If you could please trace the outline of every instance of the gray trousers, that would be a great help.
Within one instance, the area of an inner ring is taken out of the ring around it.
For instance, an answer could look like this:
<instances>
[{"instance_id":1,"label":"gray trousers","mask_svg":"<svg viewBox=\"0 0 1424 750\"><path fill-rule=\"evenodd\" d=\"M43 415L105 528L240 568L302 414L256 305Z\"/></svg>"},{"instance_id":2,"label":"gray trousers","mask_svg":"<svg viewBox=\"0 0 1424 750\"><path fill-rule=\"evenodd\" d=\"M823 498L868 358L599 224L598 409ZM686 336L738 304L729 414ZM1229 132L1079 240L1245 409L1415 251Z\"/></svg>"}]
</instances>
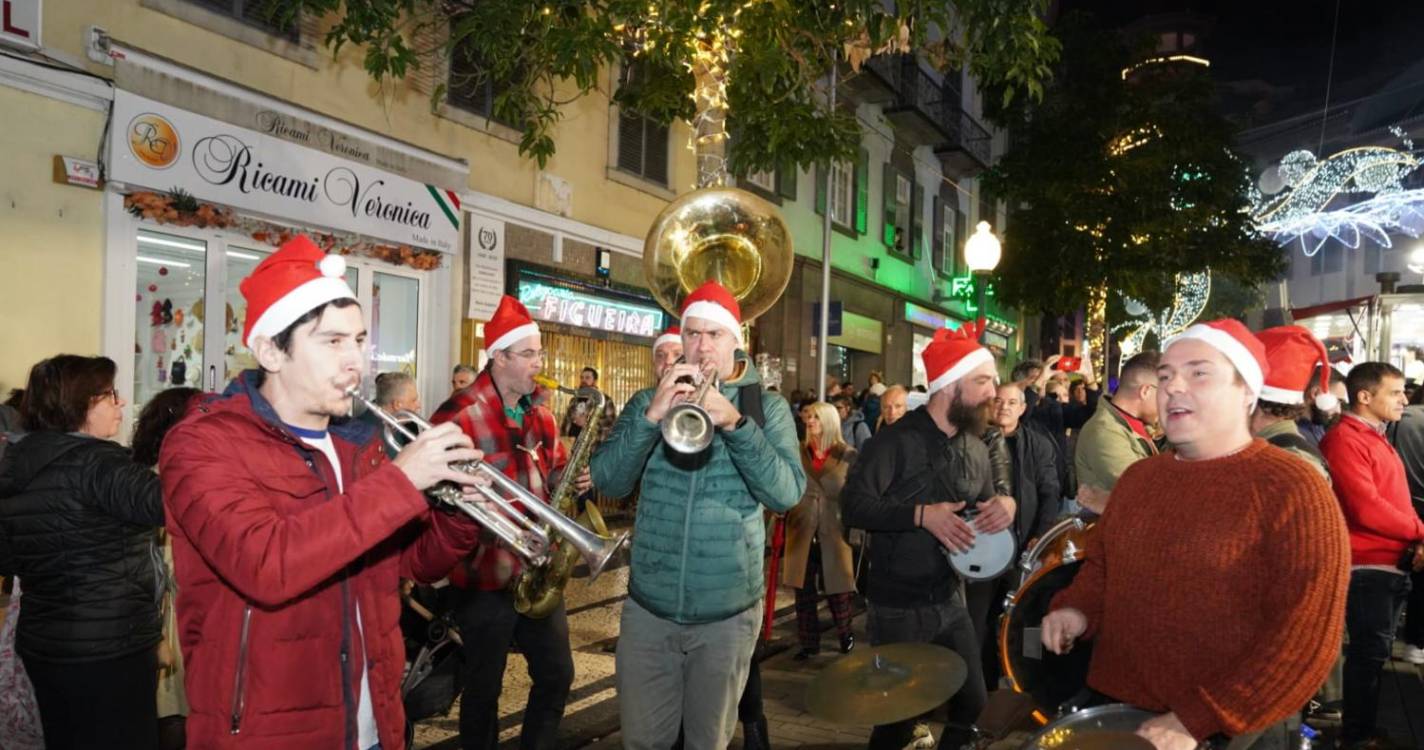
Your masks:
<instances>
[{"instance_id":1,"label":"gray trousers","mask_svg":"<svg viewBox=\"0 0 1424 750\"><path fill-rule=\"evenodd\" d=\"M683 728L686 750L725 750L734 736L739 698L746 684L764 606L761 602L738 614L714 623L685 625L657 617L630 598L624 601L616 659L616 682L624 747L633 750L665 750L673 745Z\"/></svg>"}]
</instances>

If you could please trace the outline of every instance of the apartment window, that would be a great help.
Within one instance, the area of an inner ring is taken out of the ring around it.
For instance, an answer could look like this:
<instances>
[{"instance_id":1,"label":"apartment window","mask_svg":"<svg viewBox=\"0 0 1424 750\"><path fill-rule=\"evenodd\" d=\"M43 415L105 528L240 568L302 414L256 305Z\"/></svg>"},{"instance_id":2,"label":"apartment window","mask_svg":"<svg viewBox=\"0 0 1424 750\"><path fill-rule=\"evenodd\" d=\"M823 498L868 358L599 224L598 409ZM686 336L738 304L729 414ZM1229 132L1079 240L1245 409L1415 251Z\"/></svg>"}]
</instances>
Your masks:
<instances>
[{"instance_id":1,"label":"apartment window","mask_svg":"<svg viewBox=\"0 0 1424 750\"><path fill-rule=\"evenodd\" d=\"M776 193L777 187L776 173L773 171L759 171L748 174L745 180L749 183L768 192Z\"/></svg>"},{"instance_id":2,"label":"apartment window","mask_svg":"<svg viewBox=\"0 0 1424 750\"><path fill-rule=\"evenodd\" d=\"M941 224L941 241L943 249L938 270L947 275L954 275L956 271L956 266L958 242L956 234L958 226L957 211L952 205L942 205L940 218Z\"/></svg>"},{"instance_id":3,"label":"apartment window","mask_svg":"<svg viewBox=\"0 0 1424 750\"><path fill-rule=\"evenodd\" d=\"M854 172L851 164L838 162L831 165L830 182L829 208L832 221L842 227L851 228L854 217Z\"/></svg>"},{"instance_id":4,"label":"apartment window","mask_svg":"<svg viewBox=\"0 0 1424 750\"><path fill-rule=\"evenodd\" d=\"M295 42L299 40L299 30L295 19L283 25L280 18L282 12L269 0L183 0L187 3L231 18L280 38Z\"/></svg>"},{"instance_id":5,"label":"apartment window","mask_svg":"<svg viewBox=\"0 0 1424 750\"><path fill-rule=\"evenodd\" d=\"M1344 253L1342 247L1337 243L1332 242L1327 244L1314 254L1311 258L1310 272L1312 276L1337 273L1343 270Z\"/></svg>"},{"instance_id":6,"label":"apartment window","mask_svg":"<svg viewBox=\"0 0 1424 750\"><path fill-rule=\"evenodd\" d=\"M617 168L663 186L668 185L669 141L669 126L658 123L650 118L629 109L624 109L620 112L617 139ZM637 65L626 61L620 68L619 88L636 83L638 74Z\"/></svg>"},{"instance_id":7,"label":"apartment window","mask_svg":"<svg viewBox=\"0 0 1424 750\"><path fill-rule=\"evenodd\" d=\"M514 128L516 124L505 118L496 117L494 103L496 98L512 84L510 79L497 80L488 72L488 68L467 45L463 44L451 54L448 82L447 101L451 106Z\"/></svg>"}]
</instances>

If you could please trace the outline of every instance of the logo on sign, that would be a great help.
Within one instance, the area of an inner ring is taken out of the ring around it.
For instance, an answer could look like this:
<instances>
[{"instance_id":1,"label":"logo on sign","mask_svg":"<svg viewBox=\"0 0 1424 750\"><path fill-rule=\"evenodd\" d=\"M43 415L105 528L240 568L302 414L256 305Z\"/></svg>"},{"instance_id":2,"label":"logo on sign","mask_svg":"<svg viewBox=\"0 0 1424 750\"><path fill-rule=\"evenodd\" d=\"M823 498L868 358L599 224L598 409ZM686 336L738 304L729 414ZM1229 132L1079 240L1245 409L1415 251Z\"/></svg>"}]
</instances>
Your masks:
<instances>
[{"instance_id":1,"label":"logo on sign","mask_svg":"<svg viewBox=\"0 0 1424 750\"><path fill-rule=\"evenodd\" d=\"M495 231L489 227L481 226L477 235L477 242L480 248L485 251L493 251L496 247L498 239Z\"/></svg>"},{"instance_id":2,"label":"logo on sign","mask_svg":"<svg viewBox=\"0 0 1424 750\"><path fill-rule=\"evenodd\" d=\"M170 121L159 115L151 113L144 113L133 118L128 125L128 144L131 152L138 160L155 169L166 169L176 162L180 154L180 140L176 129Z\"/></svg>"}]
</instances>

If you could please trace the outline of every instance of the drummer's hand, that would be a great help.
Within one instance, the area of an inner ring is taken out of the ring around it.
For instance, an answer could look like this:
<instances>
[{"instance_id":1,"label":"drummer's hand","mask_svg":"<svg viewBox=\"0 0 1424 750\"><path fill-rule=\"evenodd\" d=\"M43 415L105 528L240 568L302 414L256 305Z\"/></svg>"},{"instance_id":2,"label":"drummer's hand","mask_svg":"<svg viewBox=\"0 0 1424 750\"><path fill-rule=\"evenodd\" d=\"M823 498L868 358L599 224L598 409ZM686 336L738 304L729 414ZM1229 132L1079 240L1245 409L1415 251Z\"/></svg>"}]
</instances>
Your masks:
<instances>
[{"instance_id":1,"label":"drummer's hand","mask_svg":"<svg viewBox=\"0 0 1424 750\"><path fill-rule=\"evenodd\" d=\"M1061 655L1072 650L1073 642L1087 630L1086 616L1079 610L1071 608L1063 608L1052 611L1041 622L1041 638L1044 647L1053 653Z\"/></svg>"},{"instance_id":2,"label":"drummer's hand","mask_svg":"<svg viewBox=\"0 0 1424 750\"><path fill-rule=\"evenodd\" d=\"M942 545L953 552L964 552L972 546L974 541L974 531L966 521L956 514L966 506L964 502L955 503L941 502L920 507L919 526L930 532Z\"/></svg>"},{"instance_id":3,"label":"drummer's hand","mask_svg":"<svg viewBox=\"0 0 1424 750\"><path fill-rule=\"evenodd\" d=\"M1136 733L1151 742L1156 750L1195 750L1199 744L1191 735L1173 712L1149 720L1140 725Z\"/></svg>"},{"instance_id":4,"label":"drummer's hand","mask_svg":"<svg viewBox=\"0 0 1424 750\"><path fill-rule=\"evenodd\" d=\"M1079 485L1076 500L1082 507L1100 515L1104 512L1110 495L1110 491L1089 485Z\"/></svg>"},{"instance_id":5,"label":"drummer's hand","mask_svg":"<svg viewBox=\"0 0 1424 750\"><path fill-rule=\"evenodd\" d=\"M1005 495L999 495L979 504L978 508L979 512L974 521L974 528L978 533L991 534L1007 529L1013 522L1016 509L1016 504L1013 498Z\"/></svg>"}]
</instances>

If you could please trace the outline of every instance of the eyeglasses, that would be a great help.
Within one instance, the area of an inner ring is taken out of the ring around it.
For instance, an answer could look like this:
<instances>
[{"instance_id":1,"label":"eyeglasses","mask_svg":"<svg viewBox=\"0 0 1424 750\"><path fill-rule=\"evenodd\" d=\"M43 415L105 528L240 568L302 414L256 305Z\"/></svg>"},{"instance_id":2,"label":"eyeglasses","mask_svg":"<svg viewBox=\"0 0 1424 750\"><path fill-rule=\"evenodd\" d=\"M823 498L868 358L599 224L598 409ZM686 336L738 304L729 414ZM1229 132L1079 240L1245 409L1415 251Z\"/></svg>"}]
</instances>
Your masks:
<instances>
[{"instance_id":1,"label":"eyeglasses","mask_svg":"<svg viewBox=\"0 0 1424 750\"><path fill-rule=\"evenodd\" d=\"M113 404L118 404L121 398L119 392L114 388L109 388L94 395L92 398L97 401L109 399Z\"/></svg>"},{"instance_id":2,"label":"eyeglasses","mask_svg":"<svg viewBox=\"0 0 1424 750\"><path fill-rule=\"evenodd\" d=\"M526 360L543 360L545 357L545 352L542 350L537 350L529 349L516 352L510 352L511 356L516 356Z\"/></svg>"}]
</instances>

